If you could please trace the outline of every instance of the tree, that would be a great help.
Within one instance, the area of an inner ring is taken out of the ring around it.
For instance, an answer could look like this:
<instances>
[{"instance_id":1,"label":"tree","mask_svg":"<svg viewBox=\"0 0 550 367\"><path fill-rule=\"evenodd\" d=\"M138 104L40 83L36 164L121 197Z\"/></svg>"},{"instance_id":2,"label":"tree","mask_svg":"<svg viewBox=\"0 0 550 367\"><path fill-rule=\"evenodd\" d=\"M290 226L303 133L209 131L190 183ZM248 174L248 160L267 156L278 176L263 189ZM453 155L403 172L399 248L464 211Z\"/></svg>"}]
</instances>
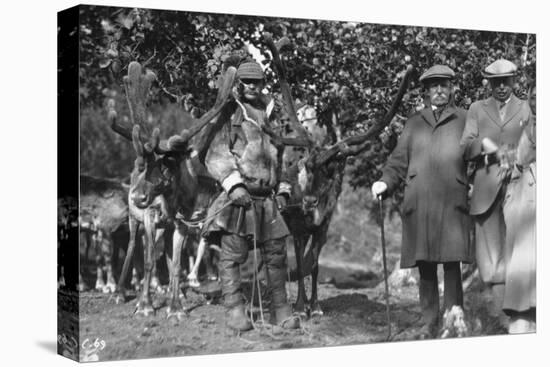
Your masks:
<instances>
[{"instance_id":1,"label":"tree","mask_svg":"<svg viewBox=\"0 0 550 367\"><path fill-rule=\"evenodd\" d=\"M352 187L369 185L380 176L380 169L394 146L407 116L424 105L424 92L417 82L419 74L435 63L448 64L457 74L454 98L459 106L466 108L473 102L489 93L480 71L493 60L503 57L517 63L520 76L514 92L524 98L528 81L535 78L536 50L536 35L498 32L283 18L259 17L236 15L89 6L82 6L80 16L80 73L81 77L80 94L83 107L99 114L105 98L117 95L123 105L121 94L122 77L129 62L138 61L157 74L158 84L152 91L152 102L162 107L170 117L156 122L168 126L167 130L178 131L177 113L169 102L176 102L177 107L193 113L206 109L214 103L214 89L224 61L233 53L247 54L249 43L263 53L270 93L279 93L275 72L270 69L270 56L262 40L262 31L269 31L275 39L285 36L291 40L292 49L284 52L293 96L316 107L321 123L325 124L334 139L366 131L374 119L380 118L389 107L407 65L412 64L417 72L396 116L379 141L350 164L348 171ZM99 166L103 167L102 174L112 175L118 172L97 162L92 149L88 149L89 169ZM110 143L106 143L102 161L109 155ZM398 193L395 203L400 201Z\"/></svg>"}]
</instances>

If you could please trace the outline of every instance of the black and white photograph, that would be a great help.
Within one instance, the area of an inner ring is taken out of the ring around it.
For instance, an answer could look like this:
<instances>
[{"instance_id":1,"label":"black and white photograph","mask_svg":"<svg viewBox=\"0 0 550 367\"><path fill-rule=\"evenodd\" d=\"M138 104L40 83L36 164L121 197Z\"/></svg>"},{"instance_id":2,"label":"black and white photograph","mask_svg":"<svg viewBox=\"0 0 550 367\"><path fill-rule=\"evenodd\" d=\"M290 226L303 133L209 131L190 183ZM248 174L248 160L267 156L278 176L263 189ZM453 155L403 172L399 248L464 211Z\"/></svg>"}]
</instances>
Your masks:
<instances>
[{"instance_id":1,"label":"black and white photograph","mask_svg":"<svg viewBox=\"0 0 550 367\"><path fill-rule=\"evenodd\" d=\"M540 8L528 2L446 3L423 1L370 4L248 1L187 3L120 0L86 5L65 1L18 10L4 23L6 75L19 80L7 87L5 175L6 211L12 219L5 244L4 328L2 342L9 359L20 358L47 365L80 362L131 365L197 363L203 365L333 365L337 363L384 365L538 364L548 330L545 309L545 173L536 173L536 158L544 159L545 144L536 150L547 129L536 121L537 112L544 117L544 102L537 107L537 81L544 97L545 36ZM19 341L30 339L28 352Z\"/></svg>"},{"instance_id":2,"label":"black and white photograph","mask_svg":"<svg viewBox=\"0 0 550 367\"><path fill-rule=\"evenodd\" d=\"M528 333L536 333L536 34L432 27L139 8L81 5L58 14L59 103L78 103L59 114L59 139L74 141L59 148L59 178L74 174L71 180L59 180L58 221L58 353L78 361L95 361L256 351Z\"/></svg>"}]
</instances>

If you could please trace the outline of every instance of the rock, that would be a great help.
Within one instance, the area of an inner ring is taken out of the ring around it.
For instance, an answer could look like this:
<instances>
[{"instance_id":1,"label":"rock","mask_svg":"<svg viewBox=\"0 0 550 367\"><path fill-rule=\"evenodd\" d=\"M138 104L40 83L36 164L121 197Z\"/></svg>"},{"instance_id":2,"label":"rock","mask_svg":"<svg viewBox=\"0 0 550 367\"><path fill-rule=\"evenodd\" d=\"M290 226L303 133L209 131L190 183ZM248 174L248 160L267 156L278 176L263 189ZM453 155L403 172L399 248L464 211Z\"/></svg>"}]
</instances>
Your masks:
<instances>
[{"instance_id":1,"label":"rock","mask_svg":"<svg viewBox=\"0 0 550 367\"><path fill-rule=\"evenodd\" d=\"M391 288L400 288L406 286L413 286L418 284L417 276L412 268L402 269L400 267L400 262L399 260L395 263L394 269L388 278L388 283Z\"/></svg>"}]
</instances>

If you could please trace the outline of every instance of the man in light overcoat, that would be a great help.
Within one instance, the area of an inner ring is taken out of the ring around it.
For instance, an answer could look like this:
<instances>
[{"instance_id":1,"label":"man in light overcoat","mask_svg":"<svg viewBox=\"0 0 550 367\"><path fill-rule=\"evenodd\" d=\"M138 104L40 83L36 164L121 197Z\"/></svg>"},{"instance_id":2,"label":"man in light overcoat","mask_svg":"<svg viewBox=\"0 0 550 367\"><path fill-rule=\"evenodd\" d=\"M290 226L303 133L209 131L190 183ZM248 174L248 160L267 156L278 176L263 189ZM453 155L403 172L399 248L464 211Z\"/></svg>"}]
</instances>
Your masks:
<instances>
[{"instance_id":1,"label":"man in light overcoat","mask_svg":"<svg viewBox=\"0 0 550 367\"><path fill-rule=\"evenodd\" d=\"M514 78L517 70L516 65L503 58L490 64L484 71L484 77L489 80L493 94L487 99L473 103L469 108L461 143L464 149L465 159L475 162L475 169L470 209L470 214L475 218L476 258L481 277L491 293L492 299L490 311L493 316L499 316L502 325L506 326L507 320L501 310L504 292L505 266L506 253L505 244L505 226L502 208L504 190L499 175L499 154L516 146L522 131L530 116L530 110L527 102L519 99L513 93Z\"/></svg>"}]
</instances>

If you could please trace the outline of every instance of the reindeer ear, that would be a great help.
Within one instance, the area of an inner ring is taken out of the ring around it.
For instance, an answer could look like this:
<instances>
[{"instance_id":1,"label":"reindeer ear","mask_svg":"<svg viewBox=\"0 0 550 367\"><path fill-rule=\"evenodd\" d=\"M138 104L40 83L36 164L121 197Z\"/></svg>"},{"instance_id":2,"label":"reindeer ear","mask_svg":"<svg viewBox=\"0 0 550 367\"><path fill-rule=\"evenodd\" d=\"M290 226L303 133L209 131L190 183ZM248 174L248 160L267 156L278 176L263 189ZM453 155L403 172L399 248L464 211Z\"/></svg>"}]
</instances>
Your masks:
<instances>
[{"instance_id":1,"label":"reindeer ear","mask_svg":"<svg viewBox=\"0 0 550 367\"><path fill-rule=\"evenodd\" d=\"M142 156L138 156L135 161L134 164L136 169L140 172L142 172L145 168L145 162Z\"/></svg>"},{"instance_id":2,"label":"reindeer ear","mask_svg":"<svg viewBox=\"0 0 550 367\"><path fill-rule=\"evenodd\" d=\"M150 142L152 149L156 149L158 147L159 143L159 140L160 130L158 127L153 130Z\"/></svg>"},{"instance_id":3,"label":"reindeer ear","mask_svg":"<svg viewBox=\"0 0 550 367\"><path fill-rule=\"evenodd\" d=\"M297 165L300 171L301 170L305 168L305 160L306 162L305 158L302 158L298 160Z\"/></svg>"},{"instance_id":4,"label":"reindeer ear","mask_svg":"<svg viewBox=\"0 0 550 367\"><path fill-rule=\"evenodd\" d=\"M180 136L181 135L173 135L168 139L167 143L167 147L169 151L178 152L182 152L187 151L189 147L188 145L188 141Z\"/></svg>"}]
</instances>

